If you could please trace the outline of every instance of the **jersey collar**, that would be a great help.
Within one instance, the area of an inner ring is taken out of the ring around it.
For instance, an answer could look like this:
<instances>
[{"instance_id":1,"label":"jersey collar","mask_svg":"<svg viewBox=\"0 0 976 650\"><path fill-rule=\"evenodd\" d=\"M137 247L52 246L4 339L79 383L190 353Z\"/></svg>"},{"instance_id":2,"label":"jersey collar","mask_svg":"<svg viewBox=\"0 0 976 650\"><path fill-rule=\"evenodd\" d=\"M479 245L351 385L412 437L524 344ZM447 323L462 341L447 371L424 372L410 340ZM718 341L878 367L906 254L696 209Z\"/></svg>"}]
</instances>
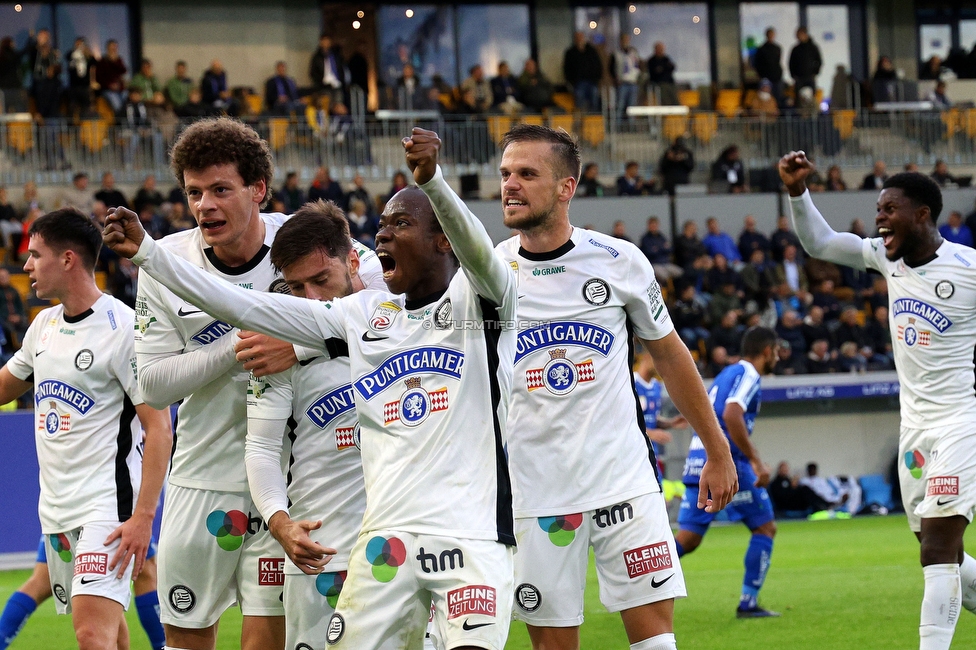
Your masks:
<instances>
[{"instance_id":1,"label":"jersey collar","mask_svg":"<svg viewBox=\"0 0 976 650\"><path fill-rule=\"evenodd\" d=\"M526 250L520 246L518 252L519 256L531 261L546 261L556 259L567 253L575 247L575 243L571 237L566 243L551 251L540 253L534 253Z\"/></svg>"}]
</instances>

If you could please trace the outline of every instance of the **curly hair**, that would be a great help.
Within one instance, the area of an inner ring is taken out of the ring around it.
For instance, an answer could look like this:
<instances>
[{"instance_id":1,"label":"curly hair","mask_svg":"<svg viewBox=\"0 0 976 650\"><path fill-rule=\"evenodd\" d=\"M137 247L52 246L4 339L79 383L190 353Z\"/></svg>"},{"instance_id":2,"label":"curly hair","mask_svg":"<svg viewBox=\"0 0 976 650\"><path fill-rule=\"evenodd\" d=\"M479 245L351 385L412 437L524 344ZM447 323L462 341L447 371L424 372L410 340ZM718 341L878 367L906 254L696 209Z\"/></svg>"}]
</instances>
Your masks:
<instances>
[{"instance_id":1,"label":"curly hair","mask_svg":"<svg viewBox=\"0 0 976 650\"><path fill-rule=\"evenodd\" d=\"M266 182L267 192L261 207L266 206L271 199L274 164L269 146L252 128L236 120L224 117L197 121L185 129L174 144L171 151L171 168L181 188L185 190L184 170L201 171L214 165L235 164L245 185L250 186L261 180Z\"/></svg>"},{"instance_id":2,"label":"curly hair","mask_svg":"<svg viewBox=\"0 0 976 650\"><path fill-rule=\"evenodd\" d=\"M943 202L941 190L936 182L926 175L916 172L902 172L889 177L883 184L883 189L893 188L902 190L904 196L911 200L915 207L928 206L933 223L937 223L943 207Z\"/></svg>"}]
</instances>

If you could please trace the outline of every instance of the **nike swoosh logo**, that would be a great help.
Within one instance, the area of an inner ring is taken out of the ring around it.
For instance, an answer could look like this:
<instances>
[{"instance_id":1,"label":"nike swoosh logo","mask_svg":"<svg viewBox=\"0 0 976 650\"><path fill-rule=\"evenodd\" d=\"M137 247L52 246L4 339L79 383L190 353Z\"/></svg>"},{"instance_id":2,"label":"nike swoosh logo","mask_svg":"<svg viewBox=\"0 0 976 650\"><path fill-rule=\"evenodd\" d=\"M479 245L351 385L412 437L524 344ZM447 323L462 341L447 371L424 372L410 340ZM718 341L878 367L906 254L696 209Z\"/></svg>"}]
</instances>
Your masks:
<instances>
[{"instance_id":1,"label":"nike swoosh logo","mask_svg":"<svg viewBox=\"0 0 976 650\"><path fill-rule=\"evenodd\" d=\"M901 274L893 272L891 273L891 277L905 277L905 274Z\"/></svg>"},{"instance_id":2,"label":"nike swoosh logo","mask_svg":"<svg viewBox=\"0 0 976 650\"><path fill-rule=\"evenodd\" d=\"M461 627L465 630L472 630L483 627L496 624L493 622L476 624L472 625L466 619Z\"/></svg>"},{"instance_id":3,"label":"nike swoosh logo","mask_svg":"<svg viewBox=\"0 0 976 650\"><path fill-rule=\"evenodd\" d=\"M652 588L659 588L671 579L676 574L670 574L669 576L658 582L655 578L651 578L651 584Z\"/></svg>"},{"instance_id":4,"label":"nike swoosh logo","mask_svg":"<svg viewBox=\"0 0 976 650\"><path fill-rule=\"evenodd\" d=\"M42 351L37 351L35 354L35 358L38 357L43 354L47 350L40 350Z\"/></svg>"},{"instance_id":5,"label":"nike swoosh logo","mask_svg":"<svg viewBox=\"0 0 976 650\"><path fill-rule=\"evenodd\" d=\"M184 317L195 314L203 313L202 310L196 309L198 310L184 310L181 306L178 310L178 314L180 317Z\"/></svg>"},{"instance_id":6,"label":"nike swoosh logo","mask_svg":"<svg viewBox=\"0 0 976 650\"><path fill-rule=\"evenodd\" d=\"M942 506L952 502L956 500L956 496L952 498L946 499L941 498L937 500L937 504L938 506Z\"/></svg>"},{"instance_id":7,"label":"nike swoosh logo","mask_svg":"<svg viewBox=\"0 0 976 650\"><path fill-rule=\"evenodd\" d=\"M100 578L95 578L89 579L84 577L80 580L81 584L86 585L100 580Z\"/></svg>"},{"instance_id":8,"label":"nike swoosh logo","mask_svg":"<svg viewBox=\"0 0 976 650\"><path fill-rule=\"evenodd\" d=\"M361 339L365 342L373 342L385 340L389 338L385 336L373 336L368 333L370 332L364 332Z\"/></svg>"}]
</instances>

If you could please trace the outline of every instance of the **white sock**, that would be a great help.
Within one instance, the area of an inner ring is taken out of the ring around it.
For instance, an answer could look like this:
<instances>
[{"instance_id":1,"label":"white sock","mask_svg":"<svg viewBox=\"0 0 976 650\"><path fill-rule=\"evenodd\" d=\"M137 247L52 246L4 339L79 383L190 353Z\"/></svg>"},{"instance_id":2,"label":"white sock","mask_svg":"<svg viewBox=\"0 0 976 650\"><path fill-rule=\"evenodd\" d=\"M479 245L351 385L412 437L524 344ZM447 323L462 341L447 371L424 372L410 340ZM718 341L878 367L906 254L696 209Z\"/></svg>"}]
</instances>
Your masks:
<instances>
[{"instance_id":1,"label":"white sock","mask_svg":"<svg viewBox=\"0 0 976 650\"><path fill-rule=\"evenodd\" d=\"M677 650L674 633L667 633L655 636L630 645L630 650Z\"/></svg>"},{"instance_id":2,"label":"white sock","mask_svg":"<svg viewBox=\"0 0 976 650\"><path fill-rule=\"evenodd\" d=\"M961 605L961 588L960 569L958 564L938 564L923 567L925 585L921 611L919 631L920 637L919 650L949 650Z\"/></svg>"},{"instance_id":3,"label":"white sock","mask_svg":"<svg viewBox=\"0 0 976 650\"><path fill-rule=\"evenodd\" d=\"M976 559L964 553L963 563L960 566L960 572L962 587L962 601L963 607L976 614Z\"/></svg>"}]
</instances>

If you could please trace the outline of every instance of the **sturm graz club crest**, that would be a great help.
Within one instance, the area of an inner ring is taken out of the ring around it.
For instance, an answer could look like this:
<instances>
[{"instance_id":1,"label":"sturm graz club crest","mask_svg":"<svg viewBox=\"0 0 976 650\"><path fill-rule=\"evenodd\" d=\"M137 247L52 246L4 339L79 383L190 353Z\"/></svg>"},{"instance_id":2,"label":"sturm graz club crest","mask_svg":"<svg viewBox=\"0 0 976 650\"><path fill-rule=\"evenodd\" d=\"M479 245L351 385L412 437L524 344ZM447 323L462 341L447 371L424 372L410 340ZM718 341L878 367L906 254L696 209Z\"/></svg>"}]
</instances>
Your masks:
<instances>
[{"instance_id":1,"label":"sturm graz club crest","mask_svg":"<svg viewBox=\"0 0 976 650\"><path fill-rule=\"evenodd\" d=\"M94 358L92 351L87 349L82 349L76 356L74 361L76 368L80 371L85 371L90 368L93 362Z\"/></svg>"},{"instance_id":2,"label":"sturm graz club crest","mask_svg":"<svg viewBox=\"0 0 976 650\"><path fill-rule=\"evenodd\" d=\"M601 306L607 303L610 299L611 291L607 282L601 279L594 278L586 281L582 288L582 295L586 302L595 306Z\"/></svg>"},{"instance_id":3,"label":"sturm graz club crest","mask_svg":"<svg viewBox=\"0 0 976 650\"><path fill-rule=\"evenodd\" d=\"M534 612L541 606L542 597L538 590L534 585L527 583L522 583L516 589L515 594L516 602L521 609L527 612Z\"/></svg>"},{"instance_id":4,"label":"sturm graz club crest","mask_svg":"<svg viewBox=\"0 0 976 650\"><path fill-rule=\"evenodd\" d=\"M384 404L384 421L386 426L395 421L401 421L405 426L414 427L425 421L431 412L448 409L448 388L444 387L430 392L423 388L419 377L412 377L403 381L407 389L397 401Z\"/></svg>"},{"instance_id":5,"label":"sturm graz club crest","mask_svg":"<svg viewBox=\"0 0 976 650\"><path fill-rule=\"evenodd\" d=\"M530 392L539 388L545 388L551 393L558 396L564 395L572 391L578 383L592 381L595 377L592 360L587 360L578 364L567 358L565 349L558 348L549 350L550 361L542 368L528 369L526 373L526 380L527 388Z\"/></svg>"},{"instance_id":6,"label":"sturm graz club crest","mask_svg":"<svg viewBox=\"0 0 976 650\"><path fill-rule=\"evenodd\" d=\"M56 598L63 604L67 604L68 602L67 594L65 588L60 584L55 584L53 588L53 592Z\"/></svg>"},{"instance_id":7,"label":"sturm graz club crest","mask_svg":"<svg viewBox=\"0 0 976 650\"><path fill-rule=\"evenodd\" d=\"M433 315L435 328L439 330L449 329L452 324L452 306L450 298L448 298L436 308Z\"/></svg>"},{"instance_id":8,"label":"sturm graz club crest","mask_svg":"<svg viewBox=\"0 0 976 650\"><path fill-rule=\"evenodd\" d=\"M937 283L935 287L935 292L938 297L944 300L950 298L954 293L954 286L949 280L944 280Z\"/></svg>"},{"instance_id":9,"label":"sturm graz club crest","mask_svg":"<svg viewBox=\"0 0 976 650\"><path fill-rule=\"evenodd\" d=\"M345 629L345 625L343 617L339 613L334 613L330 619L328 624L326 641L330 645L335 645L343 636Z\"/></svg>"},{"instance_id":10,"label":"sturm graz club crest","mask_svg":"<svg viewBox=\"0 0 976 650\"><path fill-rule=\"evenodd\" d=\"M193 609L195 605L195 595L191 589L183 585L176 585L169 591L169 600L172 607L179 613L186 613Z\"/></svg>"},{"instance_id":11,"label":"sturm graz club crest","mask_svg":"<svg viewBox=\"0 0 976 650\"><path fill-rule=\"evenodd\" d=\"M281 278L277 278L270 285L268 291L271 293L275 293L287 295L291 295L291 291L290 288L285 280Z\"/></svg>"}]
</instances>

